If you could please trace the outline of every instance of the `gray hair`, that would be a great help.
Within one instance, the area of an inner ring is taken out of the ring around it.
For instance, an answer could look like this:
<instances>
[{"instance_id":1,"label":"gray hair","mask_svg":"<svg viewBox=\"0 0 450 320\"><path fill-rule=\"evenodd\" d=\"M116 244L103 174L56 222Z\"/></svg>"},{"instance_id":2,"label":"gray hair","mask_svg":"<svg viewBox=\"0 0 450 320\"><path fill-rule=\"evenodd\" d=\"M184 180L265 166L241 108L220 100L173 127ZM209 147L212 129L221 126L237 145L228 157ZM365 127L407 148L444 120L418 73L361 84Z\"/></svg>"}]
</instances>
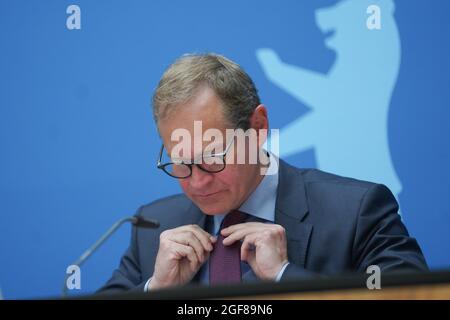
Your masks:
<instances>
[{"instance_id":1,"label":"gray hair","mask_svg":"<svg viewBox=\"0 0 450 320\"><path fill-rule=\"evenodd\" d=\"M164 118L179 105L187 102L194 97L198 89L203 85L207 85L212 89L222 102L225 117L233 127L247 130L249 127L249 119L256 107L261 103L255 86L252 80L249 76L239 65L223 56L211 53L206 54L191 54L183 55L167 68L159 82L152 99L153 107L153 114L156 124L159 120Z\"/></svg>"}]
</instances>

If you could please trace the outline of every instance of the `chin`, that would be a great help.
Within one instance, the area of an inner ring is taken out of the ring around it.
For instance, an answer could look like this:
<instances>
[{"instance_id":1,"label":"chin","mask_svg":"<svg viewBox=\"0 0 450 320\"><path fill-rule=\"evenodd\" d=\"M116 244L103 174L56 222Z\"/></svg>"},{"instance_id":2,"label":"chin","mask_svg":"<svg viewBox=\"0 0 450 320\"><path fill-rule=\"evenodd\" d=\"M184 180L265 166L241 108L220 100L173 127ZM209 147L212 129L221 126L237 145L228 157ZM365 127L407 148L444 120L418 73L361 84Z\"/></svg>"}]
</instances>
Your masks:
<instances>
[{"instance_id":1,"label":"chin","mask_svg":"<svg viewBox=\"0 0 450 320\"><path fill-rule=\"evenodd\" d=\"M199 207L202 212L208 215L214 215L223 214L229 211L230 211L229 206L219 203L203 203L196 201L193 202Z\"/></svg>"},{"instance_id":2,"label":"chin","mask_svg":"<svg viewBox=\"0 0 450 320\"><path fill-rule=\"evenodd\" d=\"M230 210L225 209L221 206L199 205L197 203L197 205L201 210L204 213L208 215L214 215L223 214L229 211Z\"/></svg>"}]
</instances>

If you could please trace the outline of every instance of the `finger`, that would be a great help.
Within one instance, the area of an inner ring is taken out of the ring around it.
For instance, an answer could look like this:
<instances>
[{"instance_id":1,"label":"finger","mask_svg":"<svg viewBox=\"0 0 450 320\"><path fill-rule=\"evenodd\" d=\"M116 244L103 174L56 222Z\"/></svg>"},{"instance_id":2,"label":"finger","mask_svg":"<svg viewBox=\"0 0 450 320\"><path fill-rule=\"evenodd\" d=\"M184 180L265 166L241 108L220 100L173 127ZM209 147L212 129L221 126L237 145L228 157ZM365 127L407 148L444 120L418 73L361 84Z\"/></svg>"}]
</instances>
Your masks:
<instances>
[{"instance_id":1,"label":"finger","mask_svg":"<svg viewBox=\"0 0 450 320\"><path fill-rule=\"evenodd\" d=\"M256 233L246 236L241 247L241 260L246 262L250 264L253 270L254 269L256 261L256 243L258 235L257 233Z\"/></svg>"},{"instance_id":2,"label":"finger","mask_svg":"<svg viewBox=\"0 0 450 320\"><path fill-rule=\"evenodd\" d=\"M192 247L195 251L197 255L199 261L204 262L205 250L202 244L194 234L195 233L193 233L189 231L185 231L187 232L178 233L174 234L171 238L171 240L181 244L186 245Z\"/></svg>"},{"instance_id":3,"label":"finger","mask_svg":"<svg viewBox=\"0 0 450 320\"><path fill-rule=\"evenodd\" d=\"M221 234L224 236L226 236L238 230L240 230L252 227L257 227L264 228L271 225L271 224L259 222L246 222L244 223L236 224L228 227L221 230Z\"/></svg>"},{"instance_id":4,"label":"finger","mask_svg":"<svg viewBox=\"0 0 450 320\"><path fill-rule=\"evenodd\" d=\"M202 229L197 225L188 225L180 228L180 230L193 232L197 238L202 244L206 251L212 251L213 249L213 245L212 245L216 240L216 238L209 234L209 233Z\"/></svg>"},{"instance_id":5,"label":"finger","mask_svg":"<svg viewBox=\"0 0 450 320\"><path fill-rule=\"evenodd\" d=\"M189 260L190 264L191 271L194 272L198 268L199 264L199 262L196 254L193 248L189 246L183 245L173 241L172 246L173 250L175 250L175 252L177 260L182 260L180 259L186 258Z\"/></svg>"},{"instance_id":6,"label":"finger","mask_svg":"<svg viewBox=\"0 0 450 320\"><path fill-rule=\"evenodd\" d=\"M258 233L262 232L267 229L266 227L262 228L259 226L255 226L257 227L250 227L237 230L230 234L222 241L225 246L230 245L231 245L235 242L243 239L248 235L254 233Z\"/></svg>"}]
</instances>

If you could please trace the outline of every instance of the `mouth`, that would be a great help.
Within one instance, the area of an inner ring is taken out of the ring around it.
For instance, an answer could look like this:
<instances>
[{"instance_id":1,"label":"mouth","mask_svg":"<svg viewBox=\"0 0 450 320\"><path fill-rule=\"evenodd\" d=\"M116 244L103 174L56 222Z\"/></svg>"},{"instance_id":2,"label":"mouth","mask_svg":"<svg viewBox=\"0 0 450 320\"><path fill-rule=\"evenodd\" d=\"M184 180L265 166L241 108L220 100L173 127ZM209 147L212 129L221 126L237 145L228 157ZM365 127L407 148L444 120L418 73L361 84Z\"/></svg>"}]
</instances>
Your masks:
<instances>
[{"instance_id":1,"label":"mouth","mask_svg":"<svg viewBox=\"0 0 450 320\"><path fill-rule=\"evenodd\" d=\"M219 192L215 192L206 194L195 194L194 196L200 199L207 199L216 195L220 193L222 191L217 191Z\"/></svg>"}]
</instances>

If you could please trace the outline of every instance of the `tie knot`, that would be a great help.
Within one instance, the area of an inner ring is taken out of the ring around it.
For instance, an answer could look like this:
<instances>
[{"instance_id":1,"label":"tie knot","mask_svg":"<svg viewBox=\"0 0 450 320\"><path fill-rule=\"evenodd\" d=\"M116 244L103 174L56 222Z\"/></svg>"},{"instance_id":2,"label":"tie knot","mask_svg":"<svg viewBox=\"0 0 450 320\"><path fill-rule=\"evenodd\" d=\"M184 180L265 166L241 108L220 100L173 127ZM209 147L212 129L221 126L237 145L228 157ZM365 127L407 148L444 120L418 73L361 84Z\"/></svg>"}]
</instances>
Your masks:
<instances>
[{"instance_id":1,"label":"tie knot","mask_svg":"<svg viewBox=\"0 0 450 320\"><path fill-rule=\"evenodd\" d=\"M222 224L222 228L226 228L232 225L238 224L243 222L247 219L248 215L248 214L245 213L238 210L233 210L229 212L225 217Z\"/></svg>"}]
</instances>

